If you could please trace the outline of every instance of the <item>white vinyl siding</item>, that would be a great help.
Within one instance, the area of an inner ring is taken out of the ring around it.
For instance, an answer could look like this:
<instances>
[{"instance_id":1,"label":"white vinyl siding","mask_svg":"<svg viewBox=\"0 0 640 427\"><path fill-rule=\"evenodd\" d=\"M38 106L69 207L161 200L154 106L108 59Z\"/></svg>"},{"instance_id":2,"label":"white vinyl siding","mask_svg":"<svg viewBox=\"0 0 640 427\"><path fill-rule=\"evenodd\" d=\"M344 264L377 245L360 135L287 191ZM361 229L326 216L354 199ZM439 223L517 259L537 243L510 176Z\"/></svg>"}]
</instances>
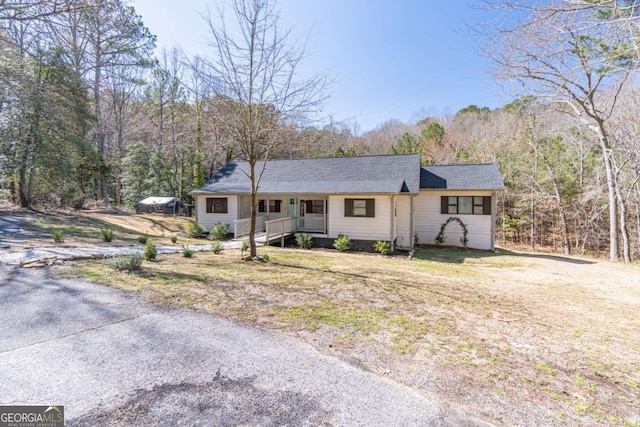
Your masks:
<instances>
[{"instance_id":1,"label":"white vinyl siding","mask_svg":"<svg viewBox=\"0 0 640 427\"><path fill-rule=\"evenodd\" d=\"M237 219L238 211L238 198L234 195L197 195L195 203L196 209L196 216L198 224L202 226L208 232L213 225L219 222L226 224L233 230L233 221ZM227 213L207 213L206 210L207 205L206 198L227 198Z\"/></svg>"},{"instance_id":2,"label":"white vinyl siding","mask_svg":"<svg viewBox=\"0 0 640 427\"><path fill-rule=\"evenodd\" d=\"M415 200L415 231L418 237L418 244L434 244L434 239L439 232L442 224L450 217L458 217L468 227L468 247L478 249L493 250L493 223L495 216L495 210L489 215L467 214L441 214L441 196L491 196L492 192L482 191L421 191ZM447 238L444 244L448 246L462 246L460 239L462 235L462 230L458 223L452 222L447 227L445 233ZM468 209L473 209L473 203Z\"/></svg>"},{"instance_id":3,"label":"white vinyl siding","mask_svg":"<svg viewBox=\"0 0 640 427\"><path fill-rule=\"evenodd\" d=\"M343 196L329 196L328 203L328 238L336 238L340 234L347 235L349 238L357 240L390 240L392 235L391 224L391 197L387 195L376 196L370 195L347 195ZM345 199L375 199L375 217L345 217Z\"/></svg>"},{"instance_id":4,"label":"white vinyl siding","mask_svg":"<svg viewBox=\"0 0 640 427\"><path fill-rule=\"evenodd\" d=\"M396 225L396 246L403 248L407 248L411 247L411 196L396 196L396 217L395 221Z\"/></svg>"}]
</instances>

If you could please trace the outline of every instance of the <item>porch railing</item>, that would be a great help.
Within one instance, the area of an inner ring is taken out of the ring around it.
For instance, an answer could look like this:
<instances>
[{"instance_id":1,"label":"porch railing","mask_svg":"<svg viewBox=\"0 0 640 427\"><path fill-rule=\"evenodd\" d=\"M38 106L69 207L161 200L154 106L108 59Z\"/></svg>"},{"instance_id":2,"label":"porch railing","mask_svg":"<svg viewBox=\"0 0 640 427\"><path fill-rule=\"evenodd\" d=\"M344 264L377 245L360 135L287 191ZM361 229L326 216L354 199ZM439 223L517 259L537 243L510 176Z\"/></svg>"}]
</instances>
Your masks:
<instances>
[{"instance_id":1,"label":"porch railing","mask_svg":"<svg viewBox=\"0 0 640 427\"><path fill-rule=\"evenodd\" d=\"M301 231L316 232L325 233L325 222L324 218L312 218L307 217L303 218L300 218L298 230Z\"/></svg>"},{"instance_id":2,"label":"porch railing","mask_svg":"<svg viewBox=\"0 0 640 427\"><path fill-rule=\"evenodd\" d=\"M246 218L244 219L234 220L234 238L236 238L250 234L250 224L251 218ZM265 217L261 216L256 216L256 232L261 232L265 231Z\"/></svg>"},{"instance_id":3,"label":"porch railing","mask_svg":"<svg viewBox=\"0 0 640 427\"><path fill-rule=\"evenodd\" d=\"M279 237L282 238L287 235L295 232L296 228L296 217L286 217L288 218L279 219L265 222L266 230L266 242L268 243L272 240Z\"/></svg>"}]
</instances>

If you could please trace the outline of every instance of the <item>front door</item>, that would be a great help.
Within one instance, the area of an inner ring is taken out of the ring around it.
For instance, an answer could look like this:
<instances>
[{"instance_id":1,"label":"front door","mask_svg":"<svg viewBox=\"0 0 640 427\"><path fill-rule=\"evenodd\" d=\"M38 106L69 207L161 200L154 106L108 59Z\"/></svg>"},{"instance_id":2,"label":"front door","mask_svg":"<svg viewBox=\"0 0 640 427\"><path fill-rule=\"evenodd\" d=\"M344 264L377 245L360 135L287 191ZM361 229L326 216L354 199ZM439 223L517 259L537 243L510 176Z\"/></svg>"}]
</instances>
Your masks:
<instances>
[{"instance_id":1,"label":"front door","mask_svg":"<svg viewBox=\"0 0 640 427\"><path fill-rule=\"evenodd\" d=\"M295 217L296 215L296 198L292 198L291 196L288 201L288 217Z\"/></svg>"}]
</instances>

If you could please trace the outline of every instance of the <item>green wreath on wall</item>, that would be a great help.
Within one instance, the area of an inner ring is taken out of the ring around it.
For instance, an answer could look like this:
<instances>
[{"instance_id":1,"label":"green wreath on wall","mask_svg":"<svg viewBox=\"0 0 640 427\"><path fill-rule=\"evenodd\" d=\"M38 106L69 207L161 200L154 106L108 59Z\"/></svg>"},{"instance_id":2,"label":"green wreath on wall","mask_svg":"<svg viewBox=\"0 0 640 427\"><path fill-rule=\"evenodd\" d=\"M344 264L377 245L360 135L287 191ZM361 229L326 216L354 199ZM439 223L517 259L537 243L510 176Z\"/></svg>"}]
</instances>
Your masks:
<instances>
[{"instance_id":1,"label":"green wreath on wall","mask_svg":"<svg viewBox=\"0 0 640 427\"><path fill-rule=\"evenodd\" d=\"M446 237L445 230L448 224L452 222L457 222L461 227L463 231L462 237L460 237L460 241L463 247L467 248L468 244L468 229L466 225L457 217L449 217L441 226L440 230L438 234L435 238L434 241L437 246L444 244Z\"/></svg>"}]
</instances>

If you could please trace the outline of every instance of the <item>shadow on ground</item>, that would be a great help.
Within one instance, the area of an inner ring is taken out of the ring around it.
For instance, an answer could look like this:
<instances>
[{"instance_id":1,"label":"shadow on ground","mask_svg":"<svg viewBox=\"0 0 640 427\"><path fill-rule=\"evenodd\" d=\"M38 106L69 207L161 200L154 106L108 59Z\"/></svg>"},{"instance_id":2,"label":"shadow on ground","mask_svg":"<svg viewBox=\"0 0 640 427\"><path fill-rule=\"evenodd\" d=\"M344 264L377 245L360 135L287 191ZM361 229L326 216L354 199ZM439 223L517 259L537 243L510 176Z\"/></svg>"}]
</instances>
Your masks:
<instances>
[{"instance_id":1,"label":"shadow on ground","mask_svg":"<svg viewBox=\"0 0 640 427\"><path fill-rule=\"evenodd\" d=\"M515 257L523 257L537 259L545 259L572 264L584 265L595 264L595 262L586 260L557 255L533 253L523 253L510 251L505 249L499 248L494 251L486 251L453 247L442 247L424 246L416 249L414 255L414 259L448 263L461 264L470 259L488 259L508 256Z\"/></svg>"}]
</instances>

